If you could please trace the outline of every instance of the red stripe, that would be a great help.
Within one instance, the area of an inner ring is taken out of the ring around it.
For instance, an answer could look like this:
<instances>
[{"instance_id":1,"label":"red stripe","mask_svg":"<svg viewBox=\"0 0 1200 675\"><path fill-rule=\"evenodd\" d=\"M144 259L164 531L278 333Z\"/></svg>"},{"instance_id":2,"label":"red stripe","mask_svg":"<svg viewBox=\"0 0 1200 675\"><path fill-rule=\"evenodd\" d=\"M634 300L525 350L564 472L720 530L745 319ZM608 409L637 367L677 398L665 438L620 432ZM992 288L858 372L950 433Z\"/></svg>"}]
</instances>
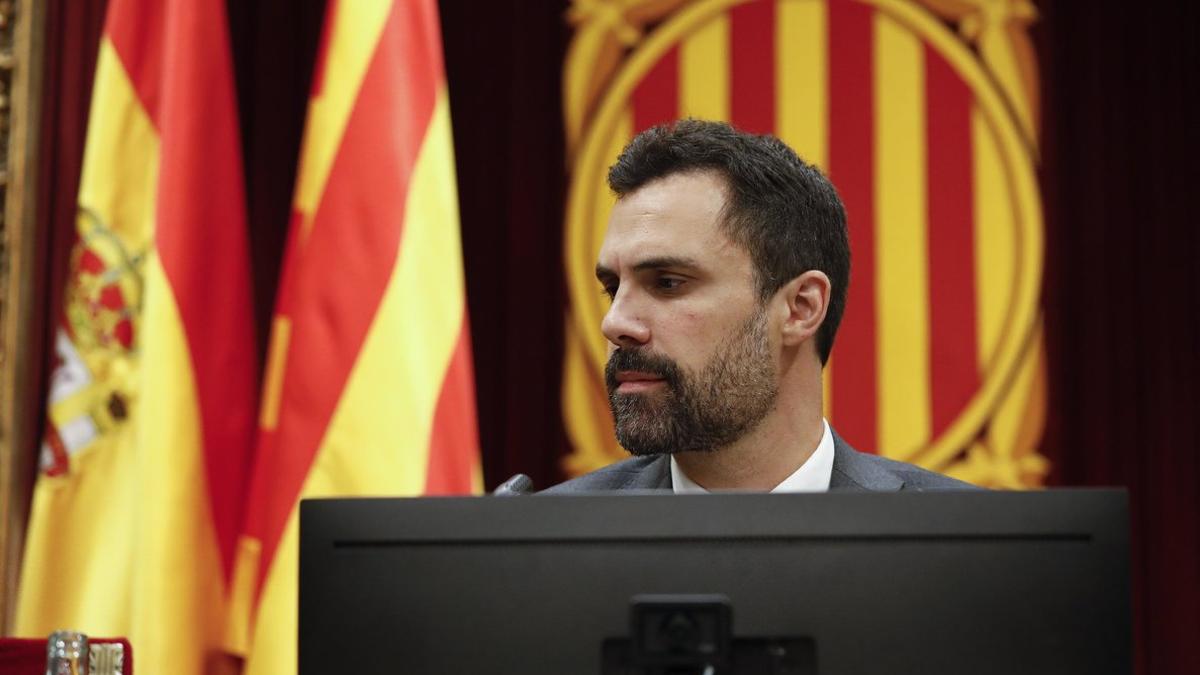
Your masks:
<instances>
[{"instance_id":1,"label":"red stripe","mask_svg":"<svg viewBox=\"0 0 1200 675\"><path fill-rule=\"evenodd\" d=\"M832 407L840 431L852 445L863 451L874 452L877 446L876 357L875 341L876 335L874 279L875 267L873 146L874 142L873 57L873 11L864 4L847 0L829 0L830 54L829 130L830 178L838 188L846 208L853 264L846 309L835 343L836 362L833 368Z\"/></svg>"},{"instance_id":2,"label":"red stripe","mask_svg":"<svg viewBox=\"0 0 1200 675\"><path fill-rule=\"evenodd\" d=\"M731 69L730 106L732 124L742 130L754 133L774 133L775 114L775 0L756 0L734 7L730 12Z\"/></svg>"},{"instance_id":3,"label":"red stripe","mask_svg":"<svg viewBox=\"0 0 1200 675\"><path fill-rule=\"evenodd\" d=\"M956 418L978 387L979 376L977 363L973 213L973 153L970 121L972 98L970 90L938 52L927 45L925 49L927 117L929 274L930 284L930 347L932 431L935 438Z\"/></svg>"},{"instance_id":4,"label":"red stripe","mask_svg":"<svg viewBox=\"0 0 1200 675\"><path fill-rule=\"evenodd\" d=\"M291 341L284 369L278 426L274 433L262 432L251 497L252 515L246 531L263 543L258 589L265 578L278 543L388 283L399 252L410 176L429 124L443 73L436 10L432 1L394 3L350 117L307 241L301 242L293 229L287 257L291 258L286 286L281 288L276 311L292 319Z\"/></svg>"},{"instance_id":5,"label":"red stripe","mask_svg":"<svg viewBox=\"0 0 1200 675\"><path fill-rule=\"evenodd\" d=\"M119 57L143 106L156 128L160 127L160 108L161 90L164 82L162 58L168 9L167 4L161 0L111 0L106 17L105 30ZM197 10L186 6L176 8L175 16ZM224 31L224 11L220 16L222 33ZM199 27L200 32L206 32L209 28Z\"/></svg>"},{"instance_id":6,"label":"red stripe","mask_svg":"<svg viewBox=\"0 0 1200 675\"><path fill-rule=\"evenodd\" d=\"M465 315L437 404L430 441L430 453L427 470L425 492L430 495L467 494L473 491L473 479L479 456L473 373L469 327Z\"/></svg>"},{"instance_id":7,"label":"red stripe","mask_svg":"<svg viewBox=\"0 0 1200 675\"><path fill-rule=\"evenodd\" d=\"M158 253L177 302L190 353L197 390L209 499L225 572L229 579L242 517L256 406L256 371L241 153L233 78L233 68L223 0L172 3L159 36L136 44L166 46L158 61L150 51L138 52L138 73L165 73L161 85L136 80L139 91L159 91L158 127L161 140L155 237ZM152 13L160 6L158 2L143 2L138 9Z\"/></svg>"},{"instance_id":8,"label":"red stripe","mask_svg":"<svg viewBox=\"0 0 1200 675\"><path fill-rule=\"evenodd\" d=\"M651 69L636 86L633 97L634 132L638 133L653 126L675 120L678 116L679 80L679 53L678 46L673 46Z\"/></svg>"}]
</instances>

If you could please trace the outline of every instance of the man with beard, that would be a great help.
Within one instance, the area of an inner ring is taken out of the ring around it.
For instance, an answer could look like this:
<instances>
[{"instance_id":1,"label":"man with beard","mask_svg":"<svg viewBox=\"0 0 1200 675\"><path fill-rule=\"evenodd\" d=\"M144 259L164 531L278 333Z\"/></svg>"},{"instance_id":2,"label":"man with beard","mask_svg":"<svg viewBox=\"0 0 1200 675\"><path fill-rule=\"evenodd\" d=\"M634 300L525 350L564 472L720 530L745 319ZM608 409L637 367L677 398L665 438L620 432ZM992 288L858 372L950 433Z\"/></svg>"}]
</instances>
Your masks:
<instances>
[{"instance_id":1,"label":"man with beard","mask_svg":"<svg viewBox=\"0 0 1200 675\"><path fill-rule=\"evenodd\" d=\"M676 493L724 489L772 491L880 490L970 488L965 484L916 467L855 451L835 434L822 416L822 376L845 305L850 273L850 256L845 211L831 182L774 136L746 134L722 123L689 119L644 131L626 147L608 173L608 183L617 196L595 272L611 305L600 326L611 347L605 374L618 442L635 457L549 489L549 493L623 489L673 489Z\"/></svg>"}]
</instances>

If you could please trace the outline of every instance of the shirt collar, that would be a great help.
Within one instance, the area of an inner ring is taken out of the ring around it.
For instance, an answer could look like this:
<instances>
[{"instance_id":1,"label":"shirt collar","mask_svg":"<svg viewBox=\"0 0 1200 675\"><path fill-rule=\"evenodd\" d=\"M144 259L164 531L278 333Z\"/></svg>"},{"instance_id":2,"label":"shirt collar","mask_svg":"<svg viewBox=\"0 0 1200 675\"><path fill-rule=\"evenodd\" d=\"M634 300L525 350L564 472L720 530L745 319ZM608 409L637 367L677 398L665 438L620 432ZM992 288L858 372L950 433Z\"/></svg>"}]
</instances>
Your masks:
<instances>
[{"instance_id":1,"label":"shirt collar","mask_svg":"<svg viewBox=\"0 0 1200 675\"><path fill-rule=\"evenodd\" d=\"M829 490L834 460L834 443L832 433L827 421L823 419L823 432L822 437L815 451L799 468L770 491L776 493L815 492L825 492ZM708 491L689 479L673 457L669 458L673 492L677 494L692 493L704 493Z\"/></svg>"}]
</instances>

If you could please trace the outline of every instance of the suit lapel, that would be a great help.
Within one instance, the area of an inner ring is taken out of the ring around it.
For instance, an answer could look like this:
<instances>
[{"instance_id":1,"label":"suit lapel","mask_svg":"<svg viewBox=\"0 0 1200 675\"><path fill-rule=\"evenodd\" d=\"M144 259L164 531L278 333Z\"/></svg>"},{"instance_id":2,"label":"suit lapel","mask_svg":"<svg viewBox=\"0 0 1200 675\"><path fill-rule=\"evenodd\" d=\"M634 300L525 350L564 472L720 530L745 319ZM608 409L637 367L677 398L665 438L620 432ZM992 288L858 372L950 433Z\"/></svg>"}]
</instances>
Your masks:
<instances>
[{"instance_id":1,"label":"suit lapel","mask_svg":"<svg viewBox=\"0 0 1200 675\"><path fill-rule=\"evenodd\" d=\"M903 479L891 471L881 462L873 456L860 453L847 444L841 437L833 433L835 453L830 485L830 491L896 491L902 489L904 485Z\"/></svg>"}]
</instances>

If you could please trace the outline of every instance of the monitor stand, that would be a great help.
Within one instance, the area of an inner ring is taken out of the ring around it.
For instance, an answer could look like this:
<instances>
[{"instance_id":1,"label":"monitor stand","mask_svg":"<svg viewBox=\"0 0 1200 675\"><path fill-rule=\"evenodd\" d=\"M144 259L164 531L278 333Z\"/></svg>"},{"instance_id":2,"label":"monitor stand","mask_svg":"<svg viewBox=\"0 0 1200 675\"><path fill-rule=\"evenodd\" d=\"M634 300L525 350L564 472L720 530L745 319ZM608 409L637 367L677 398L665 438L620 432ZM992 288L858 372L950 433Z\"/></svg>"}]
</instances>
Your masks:
<instances>
[{"instance_id":1,"label":"monitor stand","mask_svg":"<svg viewBox=\"0 0 1200 675\"><path fill-rule=\"evenodd\" d=\"M638 595L631 599L630 637L608 638L602 644L601 675L816 675L815 643L810 637L732 637L732 608L728 598L720 595Z\"/></svg>"}]
</instances>

